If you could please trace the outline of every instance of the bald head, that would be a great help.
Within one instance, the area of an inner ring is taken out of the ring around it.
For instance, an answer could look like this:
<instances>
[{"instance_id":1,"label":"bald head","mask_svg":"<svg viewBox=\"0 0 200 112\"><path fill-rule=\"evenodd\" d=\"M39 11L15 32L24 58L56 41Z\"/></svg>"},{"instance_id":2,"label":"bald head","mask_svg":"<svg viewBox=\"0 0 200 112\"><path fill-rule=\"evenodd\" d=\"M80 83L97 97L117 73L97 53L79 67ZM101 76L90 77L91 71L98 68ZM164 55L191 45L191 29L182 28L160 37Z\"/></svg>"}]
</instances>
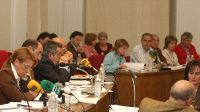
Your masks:
<instances>
[{"instance_id":1,"label":"bald head","mask_svg":"<svg viewBox=\"0 0 200 112\"><path fill-rule=\"evenodd\" d=\"M62 37L57 37L52 39L53 41L59 43L60 45L61 43L64 48L66 46L66 42L64 38Z\"/></svg>"},{"instance_id":2,"label":"bald head","mask_svg":"<svg viewBox=\"0 0 200 112\"><path fill-rule=\"evenodd\" d=\"M188 81L184 80L179 80L181 81L177 81L171 88L170 94L172 98L176 99L174 100L179 100L186 101L190 99L194 94L195 93L195 89L193 85Z\"/></svg>"}]
</instances>

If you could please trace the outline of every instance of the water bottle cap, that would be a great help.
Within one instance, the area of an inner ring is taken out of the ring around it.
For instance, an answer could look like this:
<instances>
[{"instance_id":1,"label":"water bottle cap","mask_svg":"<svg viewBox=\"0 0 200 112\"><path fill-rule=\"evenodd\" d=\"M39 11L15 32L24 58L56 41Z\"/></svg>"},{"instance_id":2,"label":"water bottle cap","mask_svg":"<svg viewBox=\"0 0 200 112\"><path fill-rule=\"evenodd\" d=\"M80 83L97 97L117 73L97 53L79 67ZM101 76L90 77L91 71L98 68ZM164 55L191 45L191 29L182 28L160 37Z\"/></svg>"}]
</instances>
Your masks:
<instances>
[{"instance_id":1,"label":"water bottle cap","mask_svg":"<svg viewBox=\"0 0 200 112\"><path fill-rule=\"evenodd\" d=\"M65 86L69 86L69 82L65 82Z\"/></svg>"}]
</instances>

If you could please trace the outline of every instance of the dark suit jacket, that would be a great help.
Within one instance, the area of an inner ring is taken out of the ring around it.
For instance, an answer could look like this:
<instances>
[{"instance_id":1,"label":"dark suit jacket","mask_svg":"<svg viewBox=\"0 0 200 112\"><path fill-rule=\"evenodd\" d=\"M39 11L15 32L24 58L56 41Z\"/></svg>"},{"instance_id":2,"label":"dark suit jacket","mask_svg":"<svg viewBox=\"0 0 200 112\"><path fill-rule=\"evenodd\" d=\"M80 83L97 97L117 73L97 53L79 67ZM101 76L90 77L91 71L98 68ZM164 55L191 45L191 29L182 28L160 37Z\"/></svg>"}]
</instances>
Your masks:
<instances>
[{"instance_id":1,"label":"dark suit jacket","mask_svg":"<svg viewBox=\"0 0 200 112\"><path fill-rule=\"evenodd\" d=\"M63 68L60 68L57 66L50 60L46 57L43 56L39 63L38 64L34 69L35 80L39 81L39 82L45 79L50 81L54 83L59 82L63 84L64 86L65 82L68 82L70 78L70 76L71 76L69 72Z\"/></svg>"},{"instance_id":2,"label":"dark suit jacket","mask_svg":"<svg viewBox=\"0 0 200 112\"><path fill-rule=\"evenodd\" d=\"M24 93L24 94L26 97L26 99L20 91L16 86L18 86L16 85L18 84L14 85L14 82L17 82L11 69L12 68L2 68L2 70L0 72L0 104L5 104L11 102L20 102L22 100L26 100L27 97L27 100L33 100L35 98L31 93L27 92Z\"/></svg>"},{"instance_id":3,"label":"dark suit jacket","mask_svg":"<svg viewBox=\"0 0 200 112\"><path fill-rule=\"evenodd\" d=\"M73 55L73 61L76 61L78 54L82 54L81 55L82 58L86 58L86 55L82 52L77 51L74 47L71 42L68 42L67 46L67 50L71 52Z\"/></svg>"},{"instance_id":4,"label":"dark suit jacket","mask_svg":"<svg viewBox=\"0 0 200 112\"><path fill-rule=\"evenodd\" d=\"M144 98L141 102L139 108L139 112L197 112L197 111L188 106L184 106L176 104L177 103L170 101L172 100L168 100L164 102L155 100L148 98Z\"/></svg>"}]
</instances>

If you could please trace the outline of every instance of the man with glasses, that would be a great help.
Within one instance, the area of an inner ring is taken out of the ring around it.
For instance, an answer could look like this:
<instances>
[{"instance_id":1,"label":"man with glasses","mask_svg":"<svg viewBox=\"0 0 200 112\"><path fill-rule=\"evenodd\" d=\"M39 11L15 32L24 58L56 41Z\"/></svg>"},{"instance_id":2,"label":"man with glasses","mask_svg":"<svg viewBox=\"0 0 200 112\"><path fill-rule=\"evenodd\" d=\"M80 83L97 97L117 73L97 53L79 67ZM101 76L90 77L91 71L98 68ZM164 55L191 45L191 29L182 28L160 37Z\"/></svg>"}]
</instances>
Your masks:
<instances>
[{"instance_id":1,"label":"man with glasses","mask_svg":"<svg viewBox=\"0 0 200 112\"><path fill-rule=\"evenodd\" d=\"M40 62L38 64L34 69L35 78L37 81L41 81L45 79L50 81L54 83L56 83L58 82L63 84L64 86L65 82L69 81L70 77L70 76L69 72L65 69L63 68L59 68L58 63L59 65L59 60L63 52L62 45L56 42L52 41L48 41L44 44L44 48L42 58Z\"/></svg>"},{"instance_id":2,"label":"man with glasses","mask_svg":"<svg viewBox=\"0 0 200 112\"><path fill-rule=\"evenodd\" d=\"M150 56L149 53L152 49L151 50L152 35L149 33L144 33L142 36L141 40L141 44L140 44L133 48L131 57L131 61L137 63L141 63L148 64L150 59L152 61Z\"/></svg>"}]
</instances>

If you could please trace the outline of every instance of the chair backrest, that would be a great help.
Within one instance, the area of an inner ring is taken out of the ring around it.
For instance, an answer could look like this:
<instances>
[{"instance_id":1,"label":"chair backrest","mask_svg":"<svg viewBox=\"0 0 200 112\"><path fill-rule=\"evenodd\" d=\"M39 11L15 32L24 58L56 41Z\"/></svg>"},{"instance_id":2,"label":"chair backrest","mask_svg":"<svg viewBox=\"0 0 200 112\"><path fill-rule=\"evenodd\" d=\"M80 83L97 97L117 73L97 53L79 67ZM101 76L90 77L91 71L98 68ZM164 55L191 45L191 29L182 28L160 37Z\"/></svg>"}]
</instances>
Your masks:
<instances>
[{"instance_id":1,"label":"chair backrest","mask_svg":"<svg viewBox=\"0 0 200 112\"><path fill-rule=\"evenodd\" d=\"M0 50L0 70L1 68L4 63L8 58L11 54L11 53L4 50Z\"/></svg>"},{"instance_id":2,"label":"chair backrest","mask_svg":"<svg viewBox=\"0 0 200 112\"><path fill-rule=\"evenodd\" d=\"M103 62L104 58L104 56L102 55L92 55L94 56L90 56L88 59L92 66L98 70L99 70L100 67L102 62Z\"/></svg>"},{"instance_id":3,"label":"chair backrest","mask_svg":"<svg viewBox=\"0 0 200 112\"><path fill-rule=\"evenodd\" d=\"M132 74L131 72L123 71L117 71L115 74L115 96L116 104L126 106L131 106L133 107L135 102L134 99L134 86Z\"/></svg>"},{"instance_id":4,"label":"chair backrest","mask_svg":"<svg viewBox=\"0 0 200 112\"><path fill-rule=\"evenodd\" d=\"M130 62L130 56L125 56L125 58L126 62Z\"/></svg>"}]
</instances>

